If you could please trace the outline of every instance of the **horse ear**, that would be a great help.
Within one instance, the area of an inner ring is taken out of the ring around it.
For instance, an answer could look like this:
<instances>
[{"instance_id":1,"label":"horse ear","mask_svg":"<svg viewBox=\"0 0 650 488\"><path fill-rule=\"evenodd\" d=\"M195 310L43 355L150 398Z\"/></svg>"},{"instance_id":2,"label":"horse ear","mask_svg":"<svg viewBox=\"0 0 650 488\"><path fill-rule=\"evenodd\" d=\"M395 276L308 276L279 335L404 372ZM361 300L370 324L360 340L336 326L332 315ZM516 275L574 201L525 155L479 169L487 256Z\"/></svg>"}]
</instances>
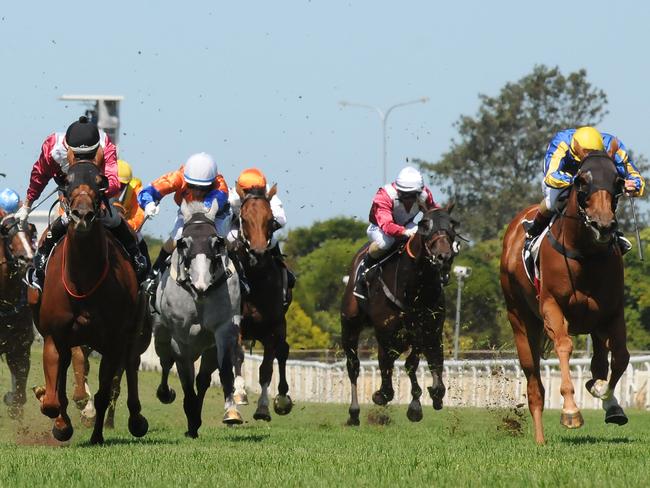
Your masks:
<instances>
[{"instance_id":1,"label":"horse ear","mask_svg":"<svg viewBox=\"0 0 650 488\"><path fill-rule=\"evenodd\" d=\"M235 188L235 190L238 195L242 201L245 197L245 194L239 183L240 182L237 182Z\"/></svg>"},{"instance_id":2,"label":"horse ear","mask_svg":"<svg viewBox=\"0 0 650 488\"><path fill-rule=\"evenodd\" d=\"M189 206L186 200L184 198L181 203L181 205L180 209L185 221L187 222L191 219L192 215L191 210L190 212Z\"/></svg>"},{"instance_id":3,"label":"horse ear","mask_svg":"<svg viewBox=\"0 0 650 488\"><path fill-rule=\"evenodd\" d=\"M99 146L95 155L94 162L95 165L100 168L104 165L104 151L102 146Z\"/></svg>"},{"instance_id":4,"label":"horse ear","mask_svg":"<svg viewBox=\"0 0 650 488\"><path fill-rule=\"evenodd\" d=\"M266 196L267 200L270 200L276 195L277 191L277 183L274 183L270 190L268 192Z\"/></svg>"},{"instance_id":5,"label":"horse ear","mask_svg":"<svg viewBox=\"0 0 650 488\"><path fill-rule=\"evenodd\" d=\"M448 204L446 208L447 213L451 214L457 202L453 201L449 203Z\"/></svg>"},{"instance_id":6,"label":"horse ear","mask_svg":"<svg viewBox=\"0 0 650 488\"><path fill-rule=\"evenodd\" d=\"M582 161L588 156L589 152L580 145L578 141L574 139L572 142L573 151L576 157L581 161Z\"/></svg>"},{"instance_id":7,"label":"horse ear","mask_svg":"<svg viewBox=\"0 0 650 488\"><path fill-rule=\"evenodd\" d=\"M211 221L215 221L216 215L219 209L219 204L217 199L216 198L212 200L211 206L206 215Z\"/></svg>"},{"instance_id":8,"label":"horse ear","mask_svg":"<svg viewBox=\"0 0 650 488\"><path fill-rule=\"evenodd\" d=\"M612 138L609 149L608 148L607 152L609 156L612 160L615 160L616 153L618 152L620 146L618 141L616 138Z\"/></svg>"}]
</instances>

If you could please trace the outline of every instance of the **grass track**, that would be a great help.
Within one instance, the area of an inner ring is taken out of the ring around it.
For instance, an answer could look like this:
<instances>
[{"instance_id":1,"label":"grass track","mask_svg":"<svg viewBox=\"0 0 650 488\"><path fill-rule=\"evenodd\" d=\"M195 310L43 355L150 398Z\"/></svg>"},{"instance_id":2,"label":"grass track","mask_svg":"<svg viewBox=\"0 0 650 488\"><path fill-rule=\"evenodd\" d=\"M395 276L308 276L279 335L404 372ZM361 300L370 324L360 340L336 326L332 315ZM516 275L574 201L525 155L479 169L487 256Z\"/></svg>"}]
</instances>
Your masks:
<instances>
[{"instance_id":1,"label":"grass track","mask_svg":"<svg viewBox=\"0 0 650 488\"><path fill-rule=\"evenodd\" d=\"M424 486L650 486L650 476L646 467L650 451L650 413L629 410L630 423L625 427L605 426L602 412L585 411L586 426L577 431L565 431L559 425L559 411L550 411L545 414L547 446L534 446L527 411L524 416L523 435L518 436L502 429L504 416L513 417L510 412L469 409L445 409L435 413L428 402L424 420L416 425L407 421L404 407L389 407L390 425L369 425L365 418L372 407L362 406L362 427L344 428L348 405L298 404L287 418L275 415L270 424L252 421L253 406L244 407L243 412L247 423L237 429L221 426L222 401L221 392L213 388L208 393L199 440L184 438L185 424L180 387L175 377L171 382L179 395L173 405L161 405L154 396L158 378L156 373L141 373L142 406L150 425L149 435L140 440L132 439L126 428L127 412L123 397L120 402L115 431L105 431L106 446L88 447L90 431L79 424L77 411L72 407L71 414L76 430L70 445L60 447L48 438L52 422L39 414L36 400L30 395L22 425L8 419L6 409L0 405L0 486L274 486L399 486L414 483ZM30 385L41 382L40 355L35 349ZM4 394L10 381L6 364L0 364L0 394ZM94 362L91 377L96 375L98 365Z\"/></svg>"}]
</instances>

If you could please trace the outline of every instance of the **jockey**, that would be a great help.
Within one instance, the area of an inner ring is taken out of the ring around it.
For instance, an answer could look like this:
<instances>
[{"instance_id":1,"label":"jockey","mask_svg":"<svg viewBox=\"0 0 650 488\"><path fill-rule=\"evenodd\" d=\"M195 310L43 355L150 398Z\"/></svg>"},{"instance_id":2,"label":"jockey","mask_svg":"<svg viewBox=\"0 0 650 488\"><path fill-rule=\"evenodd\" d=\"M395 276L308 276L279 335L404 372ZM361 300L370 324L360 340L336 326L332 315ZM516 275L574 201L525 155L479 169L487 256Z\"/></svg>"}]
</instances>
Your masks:
<instances>
[{"instance_id":1,"label":"jockey","mask_svg":"<svg viewBox=\"0 0 650 488\"><path fill-rule=\"evenodd\" d=\"M26 200L16 214L16 218L24 223L27 219L34 201L38 199L51 178L59 185L65 184L69 164L79 162L95 162L108 180L108 186L105 197L113 197L120 191L116 165L116 149L107 134L99 130L95 124L83 116L68 127L66 133L54 133L47 137L42 146L40 156L33 166ZM41 245L34 256L33 268L28 269L27 280L32 288L42 289L46 262L54 246L67 232L68 216L64 213L51 224ZM139 250L135 239L128 226L117 212L104 211L100 218L101 223L110 230L131 256L136 274L141 281L146 274L146 260Z\"/></svg>"},{"instance_id":2,"label":"jockey","mask_svg":"<svg viewBox=\"0 0 650 488\"><path fill-rule=\"evenodd\" d=\"M269 251L273 257L277 260L286 271L287 275L287 287L292 289L295 284L295 276L287 267L282 255L275 232L285 226L287 221L283 205L276 193L269 201L274 221L272 234L269 246ZM269 190L266 178L262 171L256 168L250 168L242 171L239 176L236 182L236 187L240 189L242 193L246 194L254 189L264 189L267 194ZM239 195L234 187L229 193L229 201L233 214L233 221L239 219L241 204L242 203ZM232 228L228 234L227 239L230 244L235 244L239 238L239 227Z\"/></svg>"},{"instance_id":3,"label":"jockey","mask_svg":"<svg viewBox=\"0 0 650 488\"><path fill-rule=\"evenodd\" d=\"M117 162L118 168L118 180L120 184L120 193L110 200L111 205L122 215L131 229L136 233L141 253L147 260L147 266L149 270L151 264L149 258L147 245L140 231L145 221L145 215L143 210L138 203L137 197L142 188L142 183L140 179L133 177L132 169L129 163L119 158Z\"/></svg>"},{"instance_id":4,"label":"jockey","mask_svg":"<svg viewBox=\"0 0 650 488\"><path fill-rule=\"evenodd\" d=\"M7 188L0 192L0 219L9 214L13 214L17 211L20 206L20 199L18 193L11 189Z\"/></svg>"},{"instance_id":5,"label":"jockey","mask_svg":"<svg viewBox=\"0 0 650 488\"><path fill-rule=\"evenodd\" d=\"M638 170L630 159L625 146L619 139L612 135L600 132L595 128L586 126L576 129L569 129L558 132L551 141L547 149L544 161L544 178L542 184L544 197L533 220L523 222L526 229L526 239L525 248L528 249L533 239L539 235L549 224L554 213L564 208L573 179L581 164L579 153L598 151L608 151L615 141L619 147L613 160L619 175L625 179L625 192L631 196L642 196L645 184ZM618 241L623 255L632 248L631 243L622 234L618 234Z\"/></svg>"},{"instance_id":6,"label":"jockey","mask_svg":"<svg viewBox=\"0 0 650 488\"><path fill-rule=\"evenodd\" d=\"M157 258L152 266L152 273L157 274L162 272L166 266L166 260L172 254L177 240L181 238L184 223L184 219L180 207L182 201L203 201L208 209L214 202L220 207L216 215L215 224L218 235L224 238L228 232L231 218L231 214L228 202L228 188L224 177L218 173L217 165L211 156L206 153L197 153L189 157L186 163L177 170L163 175L141 190L137 197L139 204L147 218L157 215L159 211L158 205L163 197L171 193L175 193L174 199L179 208L178 214L169 238L163 245Z\"/></svg>"},{"instance_id":7,"label":"jockey","mask_svg":"<svg viewBox=\"0 0 650 488\"><path fill-rule=\"evenodd\" d=\"M354 294L361 298L367 298L367 273L392 246L399 239L408 239L417 233L418 227L414 220L420 212L439 207L434 201L431 191L424 184L423 177L417 169L407 166L400 171L395 182L386 185L378 190L373 200L369 216L370 224L366 230L370 241L367 252L364 256L357 269Z\"/></svg>"}]
</instances>

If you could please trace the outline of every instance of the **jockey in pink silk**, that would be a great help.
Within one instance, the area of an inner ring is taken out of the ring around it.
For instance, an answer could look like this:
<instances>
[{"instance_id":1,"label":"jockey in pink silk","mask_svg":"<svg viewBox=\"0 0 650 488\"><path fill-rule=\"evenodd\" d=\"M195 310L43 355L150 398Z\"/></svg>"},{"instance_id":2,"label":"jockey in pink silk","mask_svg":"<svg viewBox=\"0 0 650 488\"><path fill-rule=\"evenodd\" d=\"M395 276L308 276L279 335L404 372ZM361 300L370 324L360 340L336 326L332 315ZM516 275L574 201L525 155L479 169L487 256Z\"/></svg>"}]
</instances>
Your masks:
<instances>
[{"instance_id":1,"label":"jockey in pink silk","mask_svg":"<svg viewBox=\"0 0 650 488\"><path fill-rule=\"evenodd\" d=\"M360 264L356 274L355 289L355 296L365 299L367 295L367 273L394 244L398 240L408 239L417 232L418 227L414 220L419 213L439 206L434 201L431 191L424 184L423 177L417 169L409 166L402 169L399 173L395 182L388 184L378 190L373 200L369 216L370 225L368 226L367 233L370 242L368 250Z\"/></svg>"}]
</instances>

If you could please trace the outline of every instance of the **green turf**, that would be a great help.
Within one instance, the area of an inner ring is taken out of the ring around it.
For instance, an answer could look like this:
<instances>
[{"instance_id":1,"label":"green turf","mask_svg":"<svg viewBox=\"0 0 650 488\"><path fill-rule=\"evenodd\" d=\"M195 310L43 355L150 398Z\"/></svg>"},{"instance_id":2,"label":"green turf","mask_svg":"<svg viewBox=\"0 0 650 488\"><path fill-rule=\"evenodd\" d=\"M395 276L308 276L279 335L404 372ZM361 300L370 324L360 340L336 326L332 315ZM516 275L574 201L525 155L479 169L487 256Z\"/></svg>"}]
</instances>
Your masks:
<instances>
[{"instance_id":1,"label":"green turf","mask_svg":"<svg viewBox=\"0 0 650 488\"><path fill-rule=\"evenodd\" d=\"M0 405L0 486L356 486L503 486L649 486L647 469L650 435L650 414L629 410L630 423L625 427L605 426L602 412L585 411L586 426L578 431L565 431L559 425L559 412L552 411L545 413L547 446L534 446L528 413L524 412L522 434L517 428L513 412L470 409L445 409L437 413L427 404L424 421L410 424L405 416L405 407L391 407L387 410L390 420L389 425L368 425L368 412L376 419L377 410L363 405L361 427L351 428L343 425L347 417L347 405L298 404L287 418L274 415L272 423L259 423L252 420L253 406L244 407L245 425L229 429L221 425L222 403L220 391L212 388L207 397L199 440L184 438L185 424L180 389L176 377L171 381L179 394L174 405L161 405L155 397L158 374L141 373L141 396L150 427L148 435L140 440L132 439L126 428L127 413L123 398L119 406L116 431L105 431L106 444L101 447L89 447L90 430L80 426L77 412L71 410L76 429L70 446L57 447L48 434L52 422L39 414L35 398L30 396L22 425L9 419L5 408ZM9 378L5 363L0 365L0 392L5 392ZM39 383L43 375L39 364L34 364L29 384Z\"/></svg>"}]
</instances>

